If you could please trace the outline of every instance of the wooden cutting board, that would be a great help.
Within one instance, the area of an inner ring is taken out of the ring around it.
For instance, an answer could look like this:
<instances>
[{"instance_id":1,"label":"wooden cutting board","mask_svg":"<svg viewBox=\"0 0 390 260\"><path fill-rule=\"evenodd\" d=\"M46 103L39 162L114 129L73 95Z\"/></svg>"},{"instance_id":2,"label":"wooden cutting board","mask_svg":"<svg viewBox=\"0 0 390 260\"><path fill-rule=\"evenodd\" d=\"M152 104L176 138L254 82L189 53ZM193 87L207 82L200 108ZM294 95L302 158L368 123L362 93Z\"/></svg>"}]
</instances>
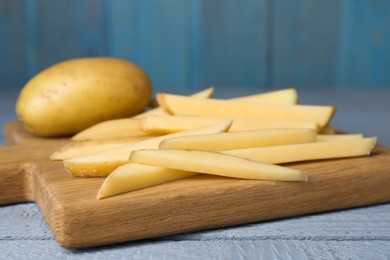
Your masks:
<instances>
[{"instance_id":1,"label":"wooden cutting board","mask_svg":"<svg viewBox=\"0 0 390 260\"><path fill-rule=\"evenodd\" d=\"M61 162L52 162L47 158L55 149L65 143L67 139L44 140L27 135L18 123L13 123L6 126L6 142L15 144L0 149L0 205L31 201L36 202L55 237L62 246L72 248L80 248L169 235L186 232L211 229L275 219L386 202L390 202L390 149L378 145L374 150L372 156L348 159L330 160L296 164L292 166L308 171L309 180L307 183L243 180L206 176L193 177L101 200L96 200L96 194L104 178L75 178L65 171Z\"/></svg>"}]
</instances>

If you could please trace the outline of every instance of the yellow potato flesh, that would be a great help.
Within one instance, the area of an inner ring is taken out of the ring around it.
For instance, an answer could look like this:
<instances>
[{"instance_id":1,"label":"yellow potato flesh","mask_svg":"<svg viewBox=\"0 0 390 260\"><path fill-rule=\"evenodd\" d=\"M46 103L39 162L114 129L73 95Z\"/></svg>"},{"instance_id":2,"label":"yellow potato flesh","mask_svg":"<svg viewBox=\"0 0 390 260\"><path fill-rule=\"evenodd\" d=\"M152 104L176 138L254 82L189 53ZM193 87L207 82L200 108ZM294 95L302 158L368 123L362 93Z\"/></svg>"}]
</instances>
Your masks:
<instances>
[{"instance_id":1,"label":"yellow potato flesh","mask_svg":"<svg viewBox=\"0 0 390 260\"><path fill-rule=\"evenodd\" d=\"M125 117L129 117L142 112L150 101L152 88L151 82L145 72L137 66L127 61L110 58L84 58L66 61L50 67L38 74L28 82L21 92L16 105L16 112L28 131L41 136L60 136L74 134L95 124L106 120Z\"/></svg>"},{"instance_id":2,"label":"yellow potato flesh","mask_svg":"<svg viewBox=\"0 0 390 260\"><path fill-rule=\"evenodd\" d=\"M157 99L160 106L170 113L176 115L187 115L210 116L218 116L234 118L248 118L281 120L294 121L316 122L320 128L324 127L331 119L335 111L334 107L326 106L285 105L262 105L253 103L249 103L211 99L203 100L183 96L164 94L158 94Z\"/></svg>"},{"instance_id":3,"label":"yellow potato flesh","mask_svg":"<svg viewBox=\"0 0 390 260\"><path fill-rule=\"evenodd\" d=\"M168 115L161 107L157 107L148 111L146 111L134 117L135 118L142 118L146 116L157 115ZM214 92L214 87L211 87L206 89L191 95L190 96L194 98L205 99L210 98Z\"/></svg>"},{"instance_id":4,"label":"yellow potato flesh","mask_svg":"<svg viewBox=\"0 0 390 260\"><path fill-rule=\"evenodd\" d=\"M53 153L50 158L52 160L63 160L70 159L95 153L103 151L108 150L128 144L134 143L138 142L157 137L158 136L147 136L143 137L130 137L118 139L108 139L101 141L92 141L74 142L65 146L61 149Z\"/></svg>"},{"instance_id":5,"label":"yellow potato flesh","mask_svg":"<svg viewBox=\"0 0 390 260\"><path fill-rule=\"evenodd\" d=\"M376 143L376 138L363 138L365 139L348 140L328 142L321 142L301 144L254 148L226 151L224 153L252 160L274 164L294 162L314 160L340 158L360 156L369 155Z\"/></svg>"},{"instance_id":6,"label":"yellow potato flesh","mask_svg":"<svg viewBox=\"0 0 390 260\"><path fill-rule=\"evenodd\" d=\"M157 148L162 141L168 138L190 135L205 134L224 132L230 127L232 122L231 119L223 122L199 128L195 129L162 136L139 142L132 144L121 146L120 147L97 153L85 156L75 158L63 161L66 170L76 176L106 176L119 166L129 162L129 156L132 151L143 149L150 149Z\"/></svg>"},{"instance_id":7,"label":"yellow potato flesh","mask_svg":"<svg viewBox=\"0 0 390 260\"><path fill-rule=\"evenodd\" d=\"M360 134L330 134L326 135L320 134L322 135L317 135L317 141L320 142L330 141L347 140L351 140L362 139L364 135Z\"/></svg>"},{"instance_id":8,"label":"yellow potato flesh","mask_svg":"<svg viewBox=\"0 0 390 260\"><path fill-rule=\"evenodd\" d=\"M224 151L223 153L259 161L265 163L283 163L325 159L339 158L369 155L376 142L376 138L365 138L367 139L355 140L337 141L331 142L285 145L259 148ZM136 164L136 172L133 163L121 166L111 173L100 188L98 197L102 198L112 196L121 193L133 191L133 190L143 188L194 176L194 172L178 171L156 166L151 166ZM135 171L136 174L131 174Z\"/></svg>"},{"instance_id":9,"label":"yellow potato flesh","mask_svg":"<svg viewBox=\"0 0 390 260\"><path fill-rule=\"evenodd\" d=\"M140 119L141 128L146 132L158 134L163 133L172 133L191 129L218 122L228 118L224 117L191 116L175 116L164 115L160 116L148 116ZM245 118L234 118L233 123L228 132L246 131L251 130L285 128L303 128L317 130L317 124L314 122L290 121L274 120L264 120Z\"/></svg>"},{"instance_id":10,"label":"yellow potato flesh","mask_svg":"<svg viewBox=\"0 0 390 260\"><path fill-rule=\"evenodd\" d=\"M189 172L178 170L170 169L162 167L150 166L142 164L130 163L119 167L108 176L102 185L98 192L97 197L99 199L123 193L153 186L173 181L198 175L197 173Z\"/></svg>"},{"instance_id":11,"label":"yellow potato flesh","mask_svg":"<svg viewBox=\"0 0 390 260\"><path fill-rule=\"evenodd\" d=\"M271 129L269 130L258 130L238 132L213 134L190 136L171 138L165 140L161 142L159 148L164 149L190 149L210 151L223 151L227 150L251 148L255 147L270 146L301 143L316 142L316 135L315 131L308 129Z\"/></svg>"},{"instance_id":12,"label":"yellow potato flesh","mask_svg":"<svg viewBox=\"0 0 390 260\"><path fill-rule=\"evenodd\" d=\"M301 181L306 181L307 177L304 171L289 168L276 165L266 164L245 159L225 154L215 152L191 150L167 150L152 149L148 150L140 150L131 152L130 160L134 162L151 165L192 172L216 175L235 178L265 180Z\"/></svg>"},{"instance_id":13,"label":"yellow potato flesh","mask_svg":"<svg viewBox=\"0 0 390 260\"><path fill-rule=\"evenodd\" d=\"M298 95L296 89L291 88L289 89L285 89L274 91L263 93L247 96L229 99L230 100L244 102L249 102L267 104L279 104L292 105L297 104L298 100Z\"/></svg>"},{"instance_id":14,"label":"yellow potato flesh","mask_svg":"<svg viewBox=\"0 0 390 260\"><path fill-rule=\"evenodd\" d=\"M72 137L72 141L98 140L118 138L128 137L133 136L147 136L152 134L143 131L140 125L139 119L131 118L124 118L122 119L110 120L99 123L79 133Z\"/></svg>"}]
</instances>

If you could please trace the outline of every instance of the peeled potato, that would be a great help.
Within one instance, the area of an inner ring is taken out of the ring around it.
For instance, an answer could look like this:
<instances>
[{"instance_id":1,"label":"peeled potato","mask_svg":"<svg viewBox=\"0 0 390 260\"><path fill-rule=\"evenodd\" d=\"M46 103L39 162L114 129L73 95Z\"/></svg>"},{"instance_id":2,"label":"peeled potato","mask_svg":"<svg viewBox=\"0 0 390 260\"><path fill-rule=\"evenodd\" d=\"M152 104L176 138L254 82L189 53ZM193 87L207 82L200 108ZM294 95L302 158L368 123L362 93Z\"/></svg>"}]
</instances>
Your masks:
<instances>
[{"instance_id":1,"label":"peeled potato","mask_svg":"<svg viewBox=\"0 0 390 260\"><path fill-rule=\"evenodd\" d=\"M82 58L70 60L54 65L39 73L27 83L21 92L16 105L16 113L29 132L41 136L61 136L74 134L95 124L106 120L133 116L143 111L151 100L152 84L147 74L140 68L134 64L123 60L111 58Z\"/></svg>"}]
</instances>

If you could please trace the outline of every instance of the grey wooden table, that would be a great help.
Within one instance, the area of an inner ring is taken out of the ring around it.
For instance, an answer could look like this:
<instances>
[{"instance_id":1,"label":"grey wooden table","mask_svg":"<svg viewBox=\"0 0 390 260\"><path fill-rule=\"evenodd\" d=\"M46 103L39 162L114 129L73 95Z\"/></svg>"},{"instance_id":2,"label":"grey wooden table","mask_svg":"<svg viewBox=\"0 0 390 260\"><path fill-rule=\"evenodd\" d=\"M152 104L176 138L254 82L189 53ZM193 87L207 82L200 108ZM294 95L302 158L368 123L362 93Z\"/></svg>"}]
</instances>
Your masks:
<instances>
[{"instance_id":1,"label":"grey wooden table","mask_svg":"<svg viewBox=\"0 0 390 260\"><path fill-rule=\"evenodd\" d=\"M58 245L35 204L27 203L0 207L0 259L105 259L109 258L140 259L390 259L390 203L359 208L252 224L228 228L120 244L96 248L77 250L64 249ZM360 89L352 91L343 89L337 90L312 89L300 91L301 102L309 104L327 104L337 106L338 110L332 124L343 131L363 133L367 136L379 136L379 143L390 147L390 89ZM0 126L2 127L5 122L16 119L13 111L17 93L9 91L0 91ZM255 92L249 89L231 89L217 93L217 97L230 97L239 93L246 94Z\"/></svg>"}]
</instances>

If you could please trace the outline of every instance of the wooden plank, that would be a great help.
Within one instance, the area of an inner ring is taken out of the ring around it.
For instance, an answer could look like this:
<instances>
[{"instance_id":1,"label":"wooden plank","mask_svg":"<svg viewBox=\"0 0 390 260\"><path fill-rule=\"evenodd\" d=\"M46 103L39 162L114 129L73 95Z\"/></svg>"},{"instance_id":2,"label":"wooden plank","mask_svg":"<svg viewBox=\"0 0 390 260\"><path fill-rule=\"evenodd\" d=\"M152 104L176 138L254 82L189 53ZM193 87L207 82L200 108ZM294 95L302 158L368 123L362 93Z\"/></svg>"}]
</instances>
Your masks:
<instances>
[{"instance_id":1,"label":"wooden plank","mask_svg":"<svg viewBox=\"0 0 390 260\"><path fill-rule=\"evenodd\" d=\"M269 72L267 59L268 43L267 39L268 13L268 1L264 0L234 1L236 0L217 0L209 1L205 0L200 3L199 40L199 48L194 55L199 57L195 64L199 67L195 70L199 73L199 78L194 80L193 84L197 85L236 86L242 86L261 87L268 86L270 82L268 76Z\"/></svg>"},{"instance_id":2,"label":"wooden plank","mask_svg":"<svg viewBox=\"0 0 390 260\"><path fill-rule=\"evenodd\" d=\"M59 243L66 247L86 247L195 231L313 213L390 201L390 150L378 146L371 157L333 160L297 164L293 166L307 171L310 181L306 183L298 183L240 180L209 176L199 176L128 193L102 200L96 200L96 194L103 181L103 178L75 178L65 172L62 162L51 162L46 158L58 147L58 143L43 143L8 147L0 149L0 204L34 200L36 202Z\"/></svg>"},{"instance_id":3,"label":"wooden plank","mask_svg":"<svg viewBox=\"0 0 390 260\"><path fill-rule=\"evenodd\" d=\"M388 259L390 256L390 241L376 241L372 242L362 241L321 241L269 240L265 241L249 240L227 240L219 239L214 241L150 241L136 242L107 247L82 250L65 250L57 245L55 241L51 240L32 241L28 240L23 242L23 250L21 250L20 241L1 241L0 248L2 255L5 259L22 259L26 258L26 254L33 259L50 259L61 256L67 259L105 259L114 257L119 258L127 258L130 256L140 259L160 260L179 259L193 260L206 259L235 259L239 260L250 259L317 259L321 260L336 259Z\"/></svg>"},{"instance_id":4,"label":"wooden plank","mask_svg":"<svg viewBox=\"0 0 390 260\"><path fill-rule=\"evenodd\" d=\"M390 78L390 2L385 0L367 1L359 1L347 0L343 2L341 19L340 44L340 54L338 64L337 84L343 86L363 86L380 87L389 84Z\"/></svg>"},{"instance_id":5,"label":"wooden plank","mask_svg":"<svg viewBox=\"0 0 390 260\"><path fill-rule=\"evenodd\" d=\"M262 222L220 229L176 235L160 238L152 239L163 241L219 241L240 240L244 241L255 240L262 241L271 240L291 240L302 241L306 240L317 241L390 241L390 203L381 205L310 215L293 218ZM0 240L55 240L41 213L36 205L31 203L3 206L0 211L0 218L2 221L0 227Z\"/></svg>"},{"instance_id":6,"label":"wooden plank","mask_svg":"<svg viewBox=\"0 0 390 260\"><path fill-rule=\"evenodd\" d=\"M124 58L134 62L144 68L151 77L155 91L171 91L185 88L188 84L188 75L190 72L188 67L189 45L191 31L189 30L190 18L190 1L172 0L163 1L157 0L150 1L111 1L108 7L108 38L110 39L108 55Z\"/></svg>"},{"instance_id":7,"label":"wooden plank","mask_svg":"<svg viewBox=\"0 0 390 260\"><path fill-rule=\"evenodd\" d=\"M104 9L104 5L103 0L93 1L94 0L74 1L61 1L43 0L38 2L35 1L30 3L30 8L35 11L30 11L31 20L34 21L34 27L29 27L29 31L30 38L29 43L32 47L28 56L29 60L29 64L28 77L32 77L38 72L47 67L63 60L79 57L88 56L104 55L105 51L105 37L103 13Z\"/></svg>"},{"instance_id":8,"label":"wooden plank","mask_svg":"<svg viewBox=\"0 0 390 260\"><path fill-rule=\"evenodd\" d=\"M284 1L276 0L274 10L272 49L272 84L279 86L288 86L293 85L298 87L317 86L332 86L335 82L337 67L338 48L341 1L336 0L324 1L298 0L300 1Z\"/></svg>"},{"instance_id":9,"label":"wooden plank","mask_svg":"<svg viewBox=\"0 0 390 260\"><path fill-rule=\"evenodd\" d=\"M24 16L23 9L23 0L2 0L0 3L0 33L1 37L0 44L0 55L1 59L0 64L0 88L11 87L19 87L26 83L27 79L25 75L26 60L25 59L25 41L23 17Z\"/></svg>"}]
</instances>

